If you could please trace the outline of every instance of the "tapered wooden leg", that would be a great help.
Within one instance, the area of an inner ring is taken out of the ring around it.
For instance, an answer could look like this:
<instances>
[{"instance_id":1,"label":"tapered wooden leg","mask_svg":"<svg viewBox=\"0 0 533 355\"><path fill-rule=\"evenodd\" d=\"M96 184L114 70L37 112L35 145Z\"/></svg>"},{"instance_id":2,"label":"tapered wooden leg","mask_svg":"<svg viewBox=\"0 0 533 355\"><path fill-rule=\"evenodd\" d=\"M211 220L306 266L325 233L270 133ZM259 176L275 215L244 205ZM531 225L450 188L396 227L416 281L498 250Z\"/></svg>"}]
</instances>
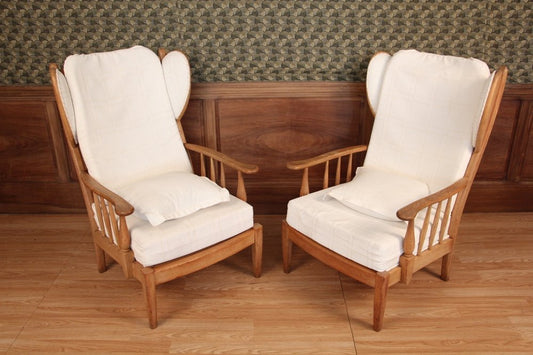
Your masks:
<instances>
[{"instance_id":1,"label":"tapered wooden leg","mask_svg":"<svg viewBox=\"0 0 533 355\"><path fill-rule=\"evenodd\" d=\"M377 272L375 280L374 303L373 330L380 331L383 326L384 316L386 304L386 300L388 288L389 278L389 273L385 272Z\"/></svg>"},{"instance_id":2,"label":"tapered wooden leg","mask_svg":"<svg viewBox=\"0 0 533 355\"><path fill-rule=\"evenodd\" d=\"M263 228L261 224L256 223L254 226L254 243L252 247L252 254L253 272L255 277L260 277L262 272L262 262L263 240Z\"/></svg>"},{"instance_id":3,"label":"tapered wooden leg","mask_svg":"<svg viewBox=\"0 0 533 355\"><path fill-rule=\"evenodd\" d=\"M142 272L144 276L143 289L144 295L146 300L148 315L149 324L152 329L157 328L157 312L156 289L154 273L152 268L143 268Z\"/></svg>"},{"instance_id":4,"label":"tapered wooden leg","mask_svg":"<svg viewBox=\"0 0 533 355\"><path fill-rule=\"evenodd\" d=\"M448 281L450 277L451 266L452 258L452 253L450 253L442 257L441 272L441 279L445 281Z\"/></svg>"},{"instance_id":5,"label":"tapered wooden leg","mask_svg":"<svg viewBox=\"0 0 533 355\"><path fill-rule=\"evenodd\" d=\"M289 273L290 271L291 264L292 258L292 241L289 239L288 234L288 225L286 221L284 221L286 220L282 221L282 253L283 265L283 269L285 273Z\"/></svg>"},{"instance_id":6,"label":"tapered wooden leg","mask_svg":"<svg viewBox=\"0 0 533 355\"><path fill-rule=\"evenodd\" d=\"M94 242L96 258L98 272L102 273L106 271L107 270L105 254L104 250L101 248L95 243Z\"/></svg>"}]
</instances>

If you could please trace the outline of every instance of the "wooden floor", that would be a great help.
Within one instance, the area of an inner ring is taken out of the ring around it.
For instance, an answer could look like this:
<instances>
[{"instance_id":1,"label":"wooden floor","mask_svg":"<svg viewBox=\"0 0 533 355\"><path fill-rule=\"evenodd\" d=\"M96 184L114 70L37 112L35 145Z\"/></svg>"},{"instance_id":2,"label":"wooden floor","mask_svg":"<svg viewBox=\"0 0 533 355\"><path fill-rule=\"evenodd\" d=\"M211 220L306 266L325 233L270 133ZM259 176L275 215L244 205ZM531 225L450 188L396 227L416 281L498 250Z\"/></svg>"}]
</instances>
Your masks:
<instances>
[{"instance_id":1,"label":"wooden floor","mask_svg":"<svg viewBox=\"0 0 533 355\"><path fill-rule=\"evenodd\" d=\"M103 275L97 272L86 217L77 215L0 215L0 353L59 352L83 351L97 353L122 352L157 353L299 354L470 353L520 354L531 353L533 346L533 214L469 214L464 217L451 280L445 283L435 276L438 264L417 273L410 285L396 285L389 290L384 329L377 334L371 328L373 290L331 270L296 248L293 271L287 275L282 272L280 252L280 216L260 216L256 219L265 226L264 275L257 280L252 276L249 252L245 251L208 269L158 287L159 327L153 331L148 327L141 287L136 281L123 279L121 270L115 265Z\"/></svg>"}]
</instances>

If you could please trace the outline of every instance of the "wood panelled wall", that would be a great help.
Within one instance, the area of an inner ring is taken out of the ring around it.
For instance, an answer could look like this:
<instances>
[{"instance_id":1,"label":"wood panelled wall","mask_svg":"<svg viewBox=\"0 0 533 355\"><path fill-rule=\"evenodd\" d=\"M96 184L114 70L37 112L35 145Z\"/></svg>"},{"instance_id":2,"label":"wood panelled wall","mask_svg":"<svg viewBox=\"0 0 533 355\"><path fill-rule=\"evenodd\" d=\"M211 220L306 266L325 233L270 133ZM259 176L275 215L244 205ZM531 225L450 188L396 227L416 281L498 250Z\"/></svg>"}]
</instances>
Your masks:
<instances>
[{"instance_id":1,"label":"wood panelled wall","mask_svg":"<svg viewBox=\"0 0 533 355\"><path fill-rule=\"evenodd\" d=\"M287 170L285 165L288 160L305 158L348 145L368 143L373 121L367 104L364 84L343 82L271 82L247 83L209 83L193 84L191 99L183 123L188 141L212 147L245 162L258 164L261 170L258 174L245 177L250 202L258 214L284 214L288 200L298 195L301 175ZM59 119L51 87L0 87L0 213L84 212L82 198L63 142ZM506 87L501 108L481 166L467 203L467 211L533 211L533 85L514 85ZM322 171L316 171L311 179L316 187Z\"/></svg>"}]
</instances>

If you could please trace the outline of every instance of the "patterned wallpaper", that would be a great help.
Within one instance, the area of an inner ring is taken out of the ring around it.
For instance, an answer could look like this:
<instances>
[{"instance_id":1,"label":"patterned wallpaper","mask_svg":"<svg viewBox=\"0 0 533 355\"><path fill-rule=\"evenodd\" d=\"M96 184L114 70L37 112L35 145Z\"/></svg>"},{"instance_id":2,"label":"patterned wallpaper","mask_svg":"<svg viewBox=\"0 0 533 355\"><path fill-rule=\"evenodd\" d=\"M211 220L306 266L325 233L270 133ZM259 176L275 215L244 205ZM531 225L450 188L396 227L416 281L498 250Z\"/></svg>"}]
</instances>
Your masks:
<instances>
[{"instance_id":1,"label":"patterned wallpaper","mask_svg":"<svg viewBox=\"0 0 533 355\"><path fill-rule=\"evenodd\" d=\"M141 44L155 50L161 46L170 49L180 48L189 55L194 82L311 80L364 81L368 62L372 54L380 49L393 53L402 48L411 48L445 54L476 57L486 61L492 69L506 63L510 70L509 83L533 83L532 22L532 0L418 0L368 0L293 1L279 0L202 0L198 1L82 0L0 0L0 85L49 85L47 67L49 62L62 63L68 54L109 50Z\"/></svg>"}]
</instances>

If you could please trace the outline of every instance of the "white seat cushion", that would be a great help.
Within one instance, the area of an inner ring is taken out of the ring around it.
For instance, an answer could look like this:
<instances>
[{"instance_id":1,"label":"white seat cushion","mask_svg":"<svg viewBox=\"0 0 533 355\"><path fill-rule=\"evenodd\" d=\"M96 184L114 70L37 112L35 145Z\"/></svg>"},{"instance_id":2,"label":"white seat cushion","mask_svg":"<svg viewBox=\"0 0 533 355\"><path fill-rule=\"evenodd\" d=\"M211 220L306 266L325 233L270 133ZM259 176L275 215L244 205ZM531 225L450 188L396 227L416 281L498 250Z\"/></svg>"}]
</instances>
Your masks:
<instances>
[{"instance_id":1,"label":"white seat cushion","mask_svg":"<svg viewBox=\"0 0 533 355\"><path fill-rule=\"evenodd\" d=\"M220 242L253 227L253 209L251 205L237 198L230 195L230 201L221 203L198 211L190 215L180 218L167 221L155 227L145 220L132 215L126 217L132 240L131 247L137 260L145 267L162 263L189 254Z\"/></svg>"},{"instance_id":2,"label":"white seat cushion","mask_svg":"<svg viewBox=\"0 0 533 355\"><path fill-rule=\"evenodd\" d=\"M403 244L407 223L402 221L396 222L376 218L356 211L327 196L333 188L318 191L292 200L288 202L287 222L290 226L327 248L357 263L377 271L386 271L399 265L399 259L403 252ZM428 243L427 238L423 250L427 249ZM422 220L417 220L417 226L421 226Z\"/></svg>"}]
</instances>

